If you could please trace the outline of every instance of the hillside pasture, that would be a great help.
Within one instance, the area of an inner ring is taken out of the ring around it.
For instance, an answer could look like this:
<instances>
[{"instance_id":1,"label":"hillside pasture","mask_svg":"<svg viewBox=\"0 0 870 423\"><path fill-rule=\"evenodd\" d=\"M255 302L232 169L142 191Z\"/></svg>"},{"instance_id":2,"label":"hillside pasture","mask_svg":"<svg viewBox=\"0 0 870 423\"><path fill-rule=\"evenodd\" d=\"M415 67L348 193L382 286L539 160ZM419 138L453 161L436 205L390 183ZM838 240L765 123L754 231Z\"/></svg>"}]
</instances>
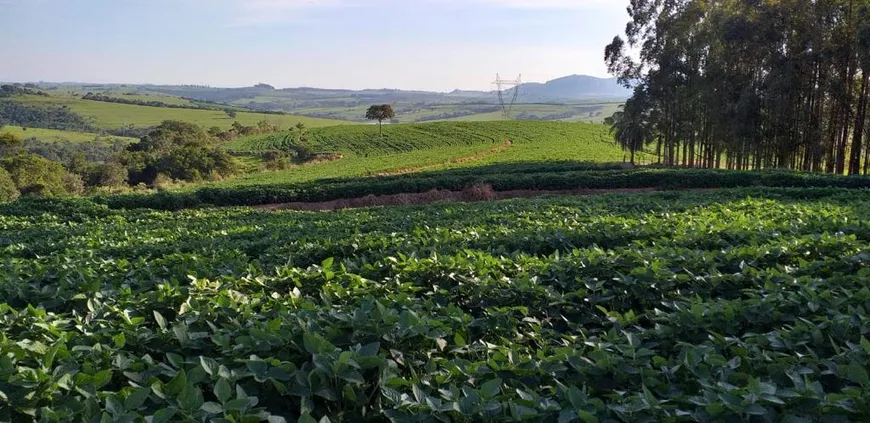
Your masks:
<instances>
[{"instance_id":1,"label":"hillside pasture","mask_svg":"<svg viewBox=\"0 0 870 423\"><path fill-rule=\"evenodd\" d=\"M499 121L495 122L439 122L416 124L384 125L384 136L378 136L377 128L372 125L356 125L316 128L308 132L309 143L316 152L335 152L343 154L343 159L302 165L288 170L256 173L217 183L223 185L283 183L310 181L323 178L367 176L389 173L412 173L417 171L456 168L472 168L476 166L500 164L519 164L524 162L561 161L604 163L622 162L626 155L610 140L607 128L601 125L578 123L523 121ZM236 153L257 154L273 149L286 150L294 141L289 132L268 135L241 138L230 143L225 148Z\"/></svg>"},{"instance_id":2,"label":"hillside pasture","mask_svg":"<svg viewBox=\"0 0 870 423\"><path fill-rule=\"evenodd\" d=\"M104 129L113 129L131 125L138 127L155 126L166 120L178 120L190 122L207 128L215 126L226 130L236 121L244 125L253 125L263 120L283 128L289 128L298 123L302 123L309 127L340 125L349 122L292 115L283 115L246 112L238 112L236 117L232 118L222 111L155 107L86 100L72 96L23 96L12 99L16 101L21 101L35 104L68 106L72 111L92 120L94 126Z\"/></svg>"},{"instance_id":3,"label":"hillside pasture","mask_svg":"<svg viewBox=\"0 0 870 423\"><path fill-rule=\"evenodd\" d=\"M110 144L119 141L130 143L137 142L135 138L122 137L89 133L48 129L36 128L25 128L17 126L3 126L0 130L0 132L8 132L18 136L23 139L34 138L44 142L54 142L69 141L73 143L100 142L104 142Z\"/></svg>"}]
</instances>

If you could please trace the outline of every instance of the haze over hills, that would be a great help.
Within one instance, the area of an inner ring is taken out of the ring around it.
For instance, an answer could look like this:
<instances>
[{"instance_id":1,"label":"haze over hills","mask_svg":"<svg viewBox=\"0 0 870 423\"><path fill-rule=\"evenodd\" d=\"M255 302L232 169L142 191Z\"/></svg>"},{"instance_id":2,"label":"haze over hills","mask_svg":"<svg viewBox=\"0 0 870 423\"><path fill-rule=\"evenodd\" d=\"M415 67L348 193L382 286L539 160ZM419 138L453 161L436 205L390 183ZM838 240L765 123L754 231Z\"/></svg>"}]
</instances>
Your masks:
<instances>
[{"instance_id":1,"label":"haze over hills","mask_svg":"<svg viewBox=\"0 0 870 423\"><path fill-rule=\"evenodd\" d=\"M75 86L80 90L97 92L114 91L120 88L134 88L151 92L202 100L232 104L262 110L290 110L313 107L351 107L373 103L428 104L497 103L496 91L479 91L457 90L447 92L389 89L390 88L357 90L301 87L277 89L267 84L258 84L252 87L222 88L205 86L183 85L62 83L51 83L41 82L40 86L45 87L57 85L59 90L66 86ZM520 88L518 103L557 103L607 99L616 100L627 98L631 92L615 82L615 78L600 78L583 75L572 75L541 83L534 82L524 83Z\"/></svg>"}]
</instances>

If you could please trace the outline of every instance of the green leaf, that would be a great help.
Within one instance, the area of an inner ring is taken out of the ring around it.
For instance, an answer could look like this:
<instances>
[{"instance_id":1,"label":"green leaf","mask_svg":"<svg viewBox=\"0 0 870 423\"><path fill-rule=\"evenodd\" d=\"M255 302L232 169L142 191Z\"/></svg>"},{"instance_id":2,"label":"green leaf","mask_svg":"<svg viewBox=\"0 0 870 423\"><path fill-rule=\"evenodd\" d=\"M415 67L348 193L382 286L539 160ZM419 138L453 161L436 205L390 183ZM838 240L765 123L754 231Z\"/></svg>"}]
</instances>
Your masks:
<instances>
[{"instance_id":1,"label":"green leaf","mask_svg":"<svg viewBox=\"0 0 870 423\"><path fill-rule=\"evenodd\" d=\"M318 423L318 421L313 418L309 413L305 413L296 421L299 423Z\"/></svg>"},{"instance_id":2,"label":"green leaf","mask_svg":"<svg viewBox=\"0 0 870 423\"><path fill-rule=\"evenodd\" d=\"M746 408L745 412L750 415L755 415L762 416L766 414L767 412L765 408L757 404L751 404L746 407Z\"/></svg>"},{"instance_id":3,"label":"green leaf","mask_svg":"<svg viewBox=\"0 0 870 423\"><path fill-rule=\"evenodd\" d=\"M204 401L202 394L198 387L192 385L188 385L182 390L181 394L177 398L179 406L182 410L190 412L199 409L202 405Z\"/></svg>"},{"instance_id":4,"label":"green leaf","mask_svg":"<svg viewBox=\"0 0 870 423\"><path fill-rule=\"evenodd\" d=\"M220 404L213 402L204 402L200 408L207 413L212 414L219 414L224 412L223 408Z\"/></svg>"},{"instance_id":5,"label":"green leaf","mask_svg":"<svg viewBox=\"0 0 870 423\"><path fill-rule=\"evenodd\" d=\"M268 364L262 360L247 360L246 365L253 375L261 376L265 375L268 370Z\"/></svg>"},{"instance_id":6,"label":"green leaf","mask_svg":"<svg viewBox=\"0 0 870 423\"><path fill-rule=\"evenodd\" d=\"M154 414L152 418L151 423L169 423L178 411L174 408L170 407L171 408L166 408L159 410Z\"/></svg>"},{"instance_id":7,"label":"green leaf","mask_svg":"<svg viewBox=\"0 0 870 423\"><path fill-rule=\"evenodd\" d=\"M158 325L161 329L166 329L167 324L166 320L162 314L155 310L153 313L155 319Z\"/></svg>"},{"instance_id":8,"label":"green leaf","mask_svg":"<svg viewBox=\"0 0 870 423\"><path fill-rule=\"evenodd\" d=\"M348 382L359 384L364 384L365 382L363 375L356 370L352 368L346 368L339 373L339 378Z\"/></svg>"},{"instance_id":9,"label":"green leaf","mask_svg":"<svg viewBox=\"0 0 870 423\"><path fill-rule=\"evenodd\" d=\"M250 406L250 402L248 398L239 398L234 400L229 401L224 404L224 408L227 410L232 410L236 411L245 410Z\"/></svg>"},{"instance_id":10,"label":"green leaf","mask_svg":"<svg viewBox=\"0 0 870 423\"><path fill-rule=\"evenodd\" d=\"M860 364L856 362L851 362L846 368L846 378L855 383L857 383L863 386L870 384L870 377L865 367Z\"/></svg>"},{"instance_id":11,"label":"green leaf","mask_svg":"<svg viewBox=\"0 0 870 423\"><path fill-rule=\"evenodd\" d=\"M379 342L374 342L376 343L371 343L364 346L357 352L358 355L364 357L373 357L377 355L379 351L380 347Z\"/></svg>"},{"instance_id":12,"label":"green leaf","mask_svg":"<svg viewBox=\"0 0 870 423\"><path fill-rule=\"evenodd\" d=\"M225 403L231 398L232 394L232 388L228 380L224 378L220 378L215 385L214 389L214 393L216 397L221 403Z\"/></svg>"},{"instance_id":13,"label":"green leaf","mask_svg":"<svg viewBox=\"0 0 870 423\"><path fill-rule=\"evenodd\" d=\"M317 334L307 332L303 334L303 343L306 350L307 351L312 354L324 354L333 352L337 349L331 343L321 336Z\"/></svg>"},{"instance_id":14,"label":"green leaf","mask_svg":"<svg viewBox=\"0 0 870 423\"><path fill-rule=\"evenodd\" d=\"M126 344L126 339L124 334L122 333L118 333L112 337L114 343L116 348L123 348Z\"/></svg>"},{"instance_id":15,"label":"green leaf","mask_svg":"<svg viewBox=\"0 0 870 423\"><path fill-rule=\"evenodd\" d=\"M187 385L187 376L185 371L181 370L169 383L165 385L164 391L168 394L173 395L179 395L184 389Z\"/></svg>"},{"instance_id":16,"label":"green leaf","mask_svg":"<svg viewBox=\"0 0 870 423\"><path fill-rule=\"evenodd\" d=\"M129 394L125 400L124 404L124 408L129 411L135 410L141 407L149 397L152 389L146 388L138 388Z\"/></svg>"},{"instance_id":17,"label":"green leaf","mask_svg":"<svg viewBox=\"0 0 870 423\"><path fill-rule=\"evenodd\" d=\"M565 409L560 412L557 423L569 423L578 418L578 415L573 410Z\"/></svg>"},{"instance_id":18,"label":"green leaf","mask_svg":"<svg viewBox=\"0 0 870 423\"><path fill-rule=\"evenodd\" d=\"M489 380L482 385L481 390L482 395L486 398L493 398L499 394L502 381L500 378L497 378Z\"/></svg>"},{"instance_id":19,"label":"green leaf","mask_svg":"<svg viewBox=\"0 0 870 423\"><path fill-rule=\"evenodd\" d=\"M208 357L200 356L200 364L206 373L210 376L215 376L219 369L219 363L215 360Z\"/></svg>"},{"instance_id":20,"label":"green leaf","mask_svg":"<svg viewBox=\"0 0 870 423\"><path fill-rule=\"evenodd\" d=\"M599 419L593 414L587 411L583 410L577 410L580 419L585 423L599 423Z\"/></svg>"},{"instance_id":21,"label":"green leaf","mask_svg":"<svg viewBox=\"0 0 870 423\"><path fill-rule=\"evenodd\" d=\"M114 416L118 416L124 414L124 406L115 396L111 396L106 399L106 410Z\"/></svg>"},{"instance_id":22,"label":"green leaf","mask_svg":"<svg viewBox=\"0 0 870 423\"><path fill-rule=\"evenodd\" d=\"M184 364L184 358L177 354L170 352L166 354L167 359L174 367L179 369L183 368Z\"/></svg>"},{"instance_id":23,"label":"green leaf","mask_svg":"<svg viewBox=\"0 0 870 423\"><path fill-rule=\"evenodd\" d=\"M458 346L463 347L467 345L465 338L459 333L457 331L454 336L454 343Z\"/></svg>"},{"instance_id":24,"label":"green leaf","mask_svg":"<svg viewBox=\"0 0 870 423\"><path fill-rule=\"evenodd\" d=\"M586 404L586 395L579 389L575 386L571 386L568 392L569 400L571 404L575 409L579 409L583 408Z\"/></svg>"}]
</instances>

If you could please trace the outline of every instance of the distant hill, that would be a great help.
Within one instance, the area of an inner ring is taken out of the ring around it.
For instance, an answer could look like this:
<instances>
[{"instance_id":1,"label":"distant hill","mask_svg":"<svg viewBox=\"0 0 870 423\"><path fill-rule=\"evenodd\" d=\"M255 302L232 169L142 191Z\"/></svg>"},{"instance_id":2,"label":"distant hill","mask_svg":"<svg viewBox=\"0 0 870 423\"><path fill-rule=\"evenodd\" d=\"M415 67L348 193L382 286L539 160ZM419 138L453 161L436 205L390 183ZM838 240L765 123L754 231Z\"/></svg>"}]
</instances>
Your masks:
<instances>
[{"instance_id":1,"label":"distant hill","mask_svg":"<svg viewBox=\"0 0 870 423\"><path fill-rule=\"evenodd\" d=\"M417 122L439 120L493 120L502 118L497 91L455 90L447 92L389 89L385 88L356 90L307 87L277 88L263 81L253 86L229 88L194 85L63 83L41 82L33 86L53 96L83 98L89 93L94 96L178 104L204 104L210 108L228 107L254 111L281 112L317 118L356 121L365 121L365 108L373 104L391 104L396 112L396 120L400 122ZM541 83L531 82L521 85L513 115L516 119L537 120L601 121L615 110L617 104L628 98L630 93L612 78L600 78L582 75L572 75ZM176 115L183 112L176 110L171 113Z\"/></svg>"},{"instance_id":2,"label":"distant hill","mask_svg":"<svg viewBox=\"0 0 870 423\"><path fill-rule=\"evenodd\" d=\"M525 83L520 88L520 97L525 102L543 102L579 100L593 98L626 98L630 95L630 91L618 84L615 78L600 78L582 75L572 75L549 81L545 83Z\"/></svg>"}]
</instances>

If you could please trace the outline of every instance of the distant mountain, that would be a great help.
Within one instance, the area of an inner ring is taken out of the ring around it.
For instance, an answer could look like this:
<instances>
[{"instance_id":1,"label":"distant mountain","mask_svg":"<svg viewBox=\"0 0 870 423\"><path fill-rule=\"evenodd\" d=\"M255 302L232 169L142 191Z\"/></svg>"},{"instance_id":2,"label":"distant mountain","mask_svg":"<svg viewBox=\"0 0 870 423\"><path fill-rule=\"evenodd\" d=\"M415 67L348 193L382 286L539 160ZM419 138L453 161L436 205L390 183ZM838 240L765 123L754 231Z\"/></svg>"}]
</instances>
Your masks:
<instances>
[{"instance_id":1,"label":"distant mountain","mask_svg":"<svg viewBox=\"0 0 870 423\"><path fill-rule=\"evenodd\" d=\"M395 107L415 108L420 109L436 105L497 105L499 101L496 91L454 90L450 92L435 92L414 90L380 89L353 90L304 87L278 89L266 83L260 83L252 87L224 88L196 85L110 84L61 84L39 83L43 89L60 89L105 94L134 92L142 94L152 94L156 93L194 100L220 103L258 110L291 112L315 108L352 108L374 104L391 104ZM614 78L600 78L582 75L572 75L541 83L525 83L520 86L517 103L542 103L561 104L622 101L630 96L630 91L620 86Z\"/></svg>"},{"instance_id":2,"label":"distant mountain","mask_svg":"<svg viewBox=\"0 0 870 423\"><path fill-rule=\"evenodd\" d=\"M630 96L630 91L618 84L616 78L600 78L583 75L572 75L549 81L545 83L526 83L520 86L520 99L524 102L544 102L574 100L594 98L626 98Z\"/></svg>"}]
</instances>

